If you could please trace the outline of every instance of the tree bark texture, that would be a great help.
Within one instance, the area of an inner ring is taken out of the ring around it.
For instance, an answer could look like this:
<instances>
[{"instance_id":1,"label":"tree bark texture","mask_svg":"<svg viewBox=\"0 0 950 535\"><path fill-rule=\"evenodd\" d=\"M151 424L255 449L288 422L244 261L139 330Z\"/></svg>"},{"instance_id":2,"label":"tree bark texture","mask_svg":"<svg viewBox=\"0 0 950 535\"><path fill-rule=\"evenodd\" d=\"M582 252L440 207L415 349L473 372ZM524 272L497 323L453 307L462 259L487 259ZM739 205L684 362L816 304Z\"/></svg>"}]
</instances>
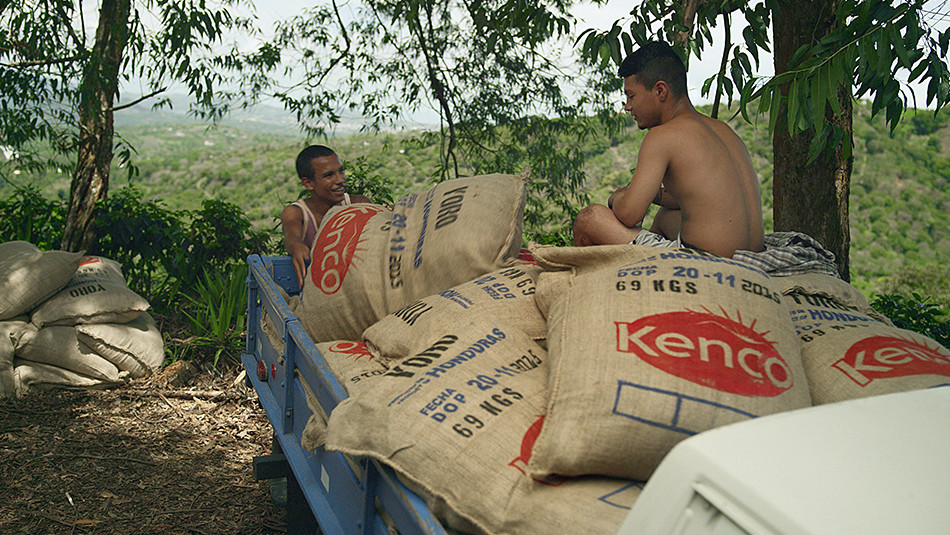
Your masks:
<instances>
[{"instance_id":1,"label":"tree bark texture","mask_svg":"<svg viewBox=\"0 0 950 535\"><path fill-rule=\"evenodd\" d=\"M853 158L844 158L840 147L826 147L814 162L808 163L809 146L814 136L814 131L798 132L790 136L787 124L780 120L773 134L773 214L775 231L800 231L816 239L827 249L835 254L839 273L845 281L850 280L849 263L850 234L849 219L849 195ZM812 44L830 30L834 20L833 13L840 0L782 0L772 18L775 73L787 72L791 57L800 46ZM850 85L841 84L838 89L838 98L843 112L837 117L828 105L825 112L826 120L844 130L844 143L852 143L852 98ZM783 91L787 96L787 86Z\"/></svg>"},{"instance_id":2,"label":"tree bark texture","mask_svg":"<svg viewBox=\"0 0 950 535\"><path fill-rule=\"evenodd\" d=\"M103 0L100 10L99 23L94 44L80 82L78 152L77 166L71 182L69 209L61 247L65 250L73 251L88 250L95 240L93 228L97 202L106 198L113 152L113 102L118 89L119 70L128 38L128 27L132 0Z\"/></svg>"}]
</instances>

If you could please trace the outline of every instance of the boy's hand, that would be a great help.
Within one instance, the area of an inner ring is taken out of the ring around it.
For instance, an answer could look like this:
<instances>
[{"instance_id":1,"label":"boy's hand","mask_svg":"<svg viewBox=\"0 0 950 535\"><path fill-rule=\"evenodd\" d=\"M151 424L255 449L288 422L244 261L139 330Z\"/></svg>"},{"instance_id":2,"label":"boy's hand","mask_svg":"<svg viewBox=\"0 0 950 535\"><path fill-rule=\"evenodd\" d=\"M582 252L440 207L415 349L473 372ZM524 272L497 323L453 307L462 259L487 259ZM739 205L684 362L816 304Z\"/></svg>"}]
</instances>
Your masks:
<instances>
[{"instance_id":1,"label":"boy's hand","mask_svg":"<svg viewBox=\"0 0 950 535\"><path fill-rule=\"evenodd\" d=\"M297 276L299 287L302 290L307 267L307 263L310 259L310 252L309 248L301 242L298 242L290 245L290 254L295 272Z\"/></svg>"}]
</instances>

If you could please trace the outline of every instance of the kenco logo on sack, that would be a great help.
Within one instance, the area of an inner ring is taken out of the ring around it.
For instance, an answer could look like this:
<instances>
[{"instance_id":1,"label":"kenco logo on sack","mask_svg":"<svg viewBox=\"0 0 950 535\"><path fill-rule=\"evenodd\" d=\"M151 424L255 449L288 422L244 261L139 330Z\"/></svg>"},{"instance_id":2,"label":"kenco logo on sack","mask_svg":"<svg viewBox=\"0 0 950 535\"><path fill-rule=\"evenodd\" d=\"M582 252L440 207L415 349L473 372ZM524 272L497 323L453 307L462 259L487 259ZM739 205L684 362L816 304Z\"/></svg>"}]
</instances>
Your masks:
<instances>
[{"instance_id":1,"label":"kenco logo on sack","mask_svg":"<svg viewBox=\"0 0 950 535\"><path fill-rule=\"evenodd\" d=\"M717 316L709 312L679 311L647 316L634 322L615 322L617 334L617 351L625 353L633 353L652 366L683 379L724 392L749 396L775 397L791 388L793 383L792 373L788 365L775 348L775 344L753 329L754 324L747 326L730 318Z\"/></svg>"},{"instance_id":2,"label":"kenco logo on sack","mask_svg":"<svg viewBox=\"0 0 950 535\"><path fill-rule=\"evenodd\" d=\"M364 342L354 341L340 341L332 344L328 349L333 352L344 354L349 358L352 356L353 360L359 360L365 356L369 360L374 359Z\"/></svg>"},{"instance_id":3,"label":"kenco logo on sack","mask_svg":"<svg viewBox=\"0 0 950 535\"><path fill-rule=\"evenodd\" d=\"M534 445L542 429L545 416L541 414L536 421L527 429L521 443L520 451L520 455L509 463L508 466L514 467L524 475L528 475L527 466L531 458ZM562 485L566 478L553 474L543 477L545 478L532 477L533 480L542 484L556 487Z\"/></svg>"},{"instance_id":4,"label":"kenco logo on sack","mask_svg":"<svg viewBox=\"0 0 950 535\"><path fill-rule=\"evenodd\" d=\"M339 211L322 229L314 244L312 255L314 265L311 269L311 278L315 286L326 294L334 294L339 290L349 268L367 222L376 214L382 211L382 208L370 205L356 205Z\"/></svg>"},{"instance_id":5,"label":"kenco logo on sack","mask_svg":"<svg viewBox=\"0 0 950 535\"><path fill-rule=\"evenodd\" d=\"M942 353L939 349L930 347L912 340L890 336L875 336L860 340L849 348L843 358L833 363L832 366L843 372L858 385L864 387L876 379L885 379L918 375L941 375L950 377L950 355Z\"/></svg>"}]
</instances>

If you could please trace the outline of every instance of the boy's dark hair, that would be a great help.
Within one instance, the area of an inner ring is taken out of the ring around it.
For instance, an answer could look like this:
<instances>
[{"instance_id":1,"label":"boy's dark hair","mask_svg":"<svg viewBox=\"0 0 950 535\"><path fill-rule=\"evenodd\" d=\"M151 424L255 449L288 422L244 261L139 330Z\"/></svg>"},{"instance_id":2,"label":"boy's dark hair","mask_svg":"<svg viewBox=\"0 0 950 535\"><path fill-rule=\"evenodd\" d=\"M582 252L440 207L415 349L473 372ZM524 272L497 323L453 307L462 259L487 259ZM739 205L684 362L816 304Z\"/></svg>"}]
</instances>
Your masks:
<instances>
[{"instance_id":1,"label":"boy's dark hair","mask_svg":"<svg viewBox=\"0 0 950 535\"><path fill-rule=\"evenodd\" d=\"M296 162L296 169L299 177L304 178L313 179L313 168L311 162L314 158L332 156L336 154L333 150L326 146L322 145L310 145L301 151L297 157Z\"/></svg>"},{"instance_id":2,"label":"boy's dark hair","mask_svg":"<svg viewBox=\"0 0 950 535\"><path fill-rule=\"evenodd\" d=\"M686 68L681 59L668 43L657 41L650 41L625 58L619 67L618 74L622 79L635 74L637 81L647 88L652 88L658 81L663 80L670 86L672 93L676 96L686 95L687 87Z\"/></svg>"}]
</instances>

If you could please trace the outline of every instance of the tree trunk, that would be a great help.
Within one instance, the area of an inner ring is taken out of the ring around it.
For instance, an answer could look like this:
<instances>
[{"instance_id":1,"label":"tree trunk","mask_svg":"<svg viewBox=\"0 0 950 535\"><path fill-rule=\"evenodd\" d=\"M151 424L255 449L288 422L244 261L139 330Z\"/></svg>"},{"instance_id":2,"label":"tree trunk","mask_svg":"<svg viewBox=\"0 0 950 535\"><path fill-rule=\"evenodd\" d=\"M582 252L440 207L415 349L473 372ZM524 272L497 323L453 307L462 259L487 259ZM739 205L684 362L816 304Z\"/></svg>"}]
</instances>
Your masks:
<instances>
[{"instance_id":1,"label":"tree trunk","mask_svg":"<svg viewBox=\"0 0 950 535\"><path fill-rule=\"evenodd\" d=\"M118 89L119 68L128 39L128 26L132 0L103 0L94 44L80 84L78 151L77 166L71 182L69 210L61 246L64 250L75 251L88 250L95 240L93 226L97 202L106 198L113 152L113 102Z\"/></svg>"},{"instance_id":2,"label":"tree trunk","mask_svg":"<svg viewBox=\"0 0 950 535\"><path fill-rule=\"evenodd\" d=\"M773 134L773 209L774 227L776 231L799 231L814 238L835 255L839 272L844 280L850 280L849 263L850 234L849 225L849 193L853 159L844 157L840 147L828 147L813 163L808 163L808 150L815 131L798 132L789 137L787 124L780 121ZM772 18L775 74L787 71L791 57L800 46L812 44L828 32L834 23L833 13L840 0L782 0ZM826 120L844 131L843 143L852 143L852 98L850 85L839 85L838 97L843 113L836 117L829 106L826 110Z\"/></svg>"}]
</instances>

